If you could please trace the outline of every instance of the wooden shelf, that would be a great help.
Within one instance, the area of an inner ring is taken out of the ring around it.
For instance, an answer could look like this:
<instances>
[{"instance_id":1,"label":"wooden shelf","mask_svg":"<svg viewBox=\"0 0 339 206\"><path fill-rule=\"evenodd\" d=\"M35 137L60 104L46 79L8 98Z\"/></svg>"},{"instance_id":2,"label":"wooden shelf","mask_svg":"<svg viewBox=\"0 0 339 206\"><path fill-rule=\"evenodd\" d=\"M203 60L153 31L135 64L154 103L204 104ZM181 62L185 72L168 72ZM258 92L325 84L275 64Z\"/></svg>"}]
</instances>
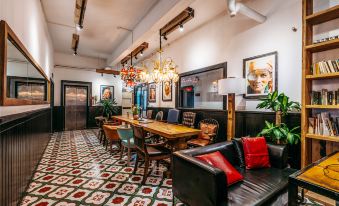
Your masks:
<instances>
[{"instance_id":1,"label":"wooden shelf","mask_svg":"<svg viewBox=\"0 0 339 206\"><path fill-rule=\"evenodd\" d=\"M339 136L326 136L322 135L310 134L306 134L306 137L309 138L320 140L323 140L335 142L339 142Z\"/></svg>"},{"instance_id":2,"label":"wooden shelf","mask_svg":"<svg viewBox=\"0 0 339 206\"><path fill-rule=\"evenodd\" d=\"M339 39L335 39L331 40L319 43L308 45L305 48L306 50L314 53L316 52L320 52L328 50L330 50L334 49L339 48Z\"/></svg>"},{"instance_id":3,"label":"wooden shelf","mask_svg":"<svg viewBox=\"0 0 339 206\"><path fill-rule=\"evenodd\" d=\"M339 109L339 105L306 105L306 108L311 109Z\"/></svg>"},{"instance_id":4,"label":"wooden shelf","mask_svg":"<svg viewBox=\"0 0 339 206\"><path fill-rule=\"evenodd\" d=\"M339 78L339 72L334 72L336 73L327 73L323 74L311 75L306 75L306 79L326 79Z\"/></svg>"},{"instance_id":5,"label":"wooden shelf","mask_svg":"<svg viewBox=\"0 0 339 206\"><path fill-rule=\"evenodd\" d=\"M307 16L306 19L305 19L307 23L314 25L319 24L339 18L339 5L337 5L335 6L330 8L313 14Z\"/></svg>"}]
</instances>

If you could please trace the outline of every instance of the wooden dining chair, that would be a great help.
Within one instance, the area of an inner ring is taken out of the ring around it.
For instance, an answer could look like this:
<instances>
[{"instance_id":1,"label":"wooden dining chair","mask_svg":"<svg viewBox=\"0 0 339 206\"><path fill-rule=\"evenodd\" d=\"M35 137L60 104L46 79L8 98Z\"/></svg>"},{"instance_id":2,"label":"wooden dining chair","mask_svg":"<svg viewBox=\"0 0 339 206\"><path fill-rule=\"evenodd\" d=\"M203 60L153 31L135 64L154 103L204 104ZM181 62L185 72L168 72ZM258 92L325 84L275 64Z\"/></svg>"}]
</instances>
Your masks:
<instances>
[{"instance_id":1,"label":"wooden dining chair","mask_svg":"<svg viewBox=\"0 0 339 206\"><path fill-rule=\"evenodd\" d=\"M117 127L118 129L119 125L114 125L104 124L103 127L104 132L105 136L105 140L104 145L106 148L107 151L108 147L111 153L113 152L113 144L117 144L118 148L122 149L121 148L121 142L119 136L117 132Z\"/></svg>"},{"instance_id":2,"label":"wooden dining chair","mask_svg":"<svg viewBox=\"0 0 339 206\"><path fill-rule=\"evenodd\" d=\"M217 137L219 126L218 121L214 119L205 119L201 121L200 121L198 126L201 131L196 139L192 139L186 142L189 147L196 147L205 146L214 143L216 137Z\"/></svg>"},{"instance_id":3,"label":"wooden dining chair","mask_svg":"<svg viewBox=\"0 0 339 206\"><path fill-rule=\"evenodd\" d=\"M182 125L192 128L194 128L195 121L196 117L196 113L192 112L184 112L183 114L182 121Z\"/></svg>"},{"instance_id":4,"label":"wooden dining chair","mask_svg":"<svg viewBox=\"0 0 339 206\"><path fill-rule=\"evenodd\" d=\"M123 127L121 126L117 128L117 132L121 141L121 148L120 155L120 159L122 159L123 151L124 153L125 148L127 148L127 155L128 157L127 161L127 165L130 166L131 152L131 150L135 148L134 142L133 131L131 127Z\"/></svg>"},{"instance_id":5,"label":"wooden dining chair","mask_svg":"<svg viewBox=\"0 0 339 206\"><path fill-rule=\"evenodd\" d=\"M144 130L143 127L142 127L135 125L131 127L133 127L134 138L134 142L137 154L136 160L133 173L134 175L138 167L138 164L140 157L144 157L143 158L145 162L144 173L143 177L142 184L144 184L148 175L148 171L150 163L150 162L154 160L158 162L160 161L171 157L171 152L168 148L164 147L164 143L158 144L150 144L145 142L145 137L146 135Z\"/></svg>"},{"instance_id":6,"label":"wooden dining chair","mask_svg":"<svg viewBox=\"0 0 339 206\"><path fill-rule=\"evenodd\" d=\"M163 111L160 111L156 114L155 119L157 121L162 121L163 119Z\"/></svg>"}]
</instances>

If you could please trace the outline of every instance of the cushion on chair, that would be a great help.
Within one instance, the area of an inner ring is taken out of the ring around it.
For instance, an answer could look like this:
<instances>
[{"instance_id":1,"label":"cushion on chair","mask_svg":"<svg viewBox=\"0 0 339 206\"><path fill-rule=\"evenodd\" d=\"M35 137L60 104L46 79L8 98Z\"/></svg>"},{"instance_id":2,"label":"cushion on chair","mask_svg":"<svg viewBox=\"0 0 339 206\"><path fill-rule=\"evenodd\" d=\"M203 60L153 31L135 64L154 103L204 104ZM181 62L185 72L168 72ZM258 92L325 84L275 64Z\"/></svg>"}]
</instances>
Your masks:
<instances>
[{"instance_id":1,"label":"cushion on chair","mask_svg":"<svg viewBox=\"0 0 339 206\"><path fill-rule=\"evenodd\" d=\"M227 185L229 186L233 184L242 180L243 180L243 176L235 169L219 151L217 151L215 152L197 156L195 157L211 165L220 169L225 172L227 181Z\"/></svg>"},{"instance_id":2,"label":"cushion on chair","mask_svg":"<svg viewBox=\"0 0 339 206\"><path fill-rule=\"evenodd\" d=\"M188 141L187 144L197 146L205 146L211 143L210 142L210 141L205 139L197 138L198 139L193 139Z\"/></svg>"},{"instance_id":3,"label":"cushion on chair","mask_svg":"<svg viewBox=\"0 0 339 206\"><path fill-rule=\"evenodd\" d=\"M243 137L242 140L245 159L246 169L263 168L270 167L269 155L267 146L266 141L264 137L259 137L251 138Z\"/></svg>"}]
</instances>

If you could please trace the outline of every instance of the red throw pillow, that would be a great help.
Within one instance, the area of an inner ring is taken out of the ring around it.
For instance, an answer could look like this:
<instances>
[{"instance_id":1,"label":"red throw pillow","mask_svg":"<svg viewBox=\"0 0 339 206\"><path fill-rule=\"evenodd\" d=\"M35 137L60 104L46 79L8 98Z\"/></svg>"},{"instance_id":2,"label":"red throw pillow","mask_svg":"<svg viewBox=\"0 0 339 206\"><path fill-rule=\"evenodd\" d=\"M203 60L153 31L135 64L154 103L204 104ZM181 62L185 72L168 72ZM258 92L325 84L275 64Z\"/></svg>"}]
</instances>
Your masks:
<instances>
[{"instance_id":1,"label":"red throw pillow","mask_svg":"<svg viewBox=\"0 0 339 206\"><path fill-rule=\"evenodd\" d=\"M269 155L267 146L266 141L264 137L258 137L254 138L248 137L243 137L242 140L245 159L246 169L263 168L270 167Z\"/></svg>"},{"instance_id":2,"label":"red throw pillow","mask_svg":"<svg viewBox=\"0 0 339 206\"><path fill-rule=\"evenodd\" d=\"M243 180L243 176L235 169L219 151L217 151L215 152L197 156L195 157L205 162L224 171L227 178L227 185L229 186L233 184L242 180Z\"/></svg>"}]
</instances>

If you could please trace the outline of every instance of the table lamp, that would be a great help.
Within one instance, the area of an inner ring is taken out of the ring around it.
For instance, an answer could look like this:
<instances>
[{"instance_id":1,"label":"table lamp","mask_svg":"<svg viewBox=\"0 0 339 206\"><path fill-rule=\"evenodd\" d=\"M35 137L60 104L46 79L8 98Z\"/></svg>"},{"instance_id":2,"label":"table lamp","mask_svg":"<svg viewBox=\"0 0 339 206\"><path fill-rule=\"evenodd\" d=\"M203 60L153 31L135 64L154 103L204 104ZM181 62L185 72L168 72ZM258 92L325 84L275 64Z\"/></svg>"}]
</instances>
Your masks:
<instances>
[{"instance_id":1,"label":"table lamp","mask_svg":"<svg viewBox=\"0 0 339 206\"><path fill-rule=\"evenodd\" d=\"M235 95L241 95L245 93L245 78L229 77L227 78L218 80L218 94L221 95L228 95L228 104L227 102L228 107L227 128L227 140L230 141L235 135Z\"/></svg>"}]
</instances>

